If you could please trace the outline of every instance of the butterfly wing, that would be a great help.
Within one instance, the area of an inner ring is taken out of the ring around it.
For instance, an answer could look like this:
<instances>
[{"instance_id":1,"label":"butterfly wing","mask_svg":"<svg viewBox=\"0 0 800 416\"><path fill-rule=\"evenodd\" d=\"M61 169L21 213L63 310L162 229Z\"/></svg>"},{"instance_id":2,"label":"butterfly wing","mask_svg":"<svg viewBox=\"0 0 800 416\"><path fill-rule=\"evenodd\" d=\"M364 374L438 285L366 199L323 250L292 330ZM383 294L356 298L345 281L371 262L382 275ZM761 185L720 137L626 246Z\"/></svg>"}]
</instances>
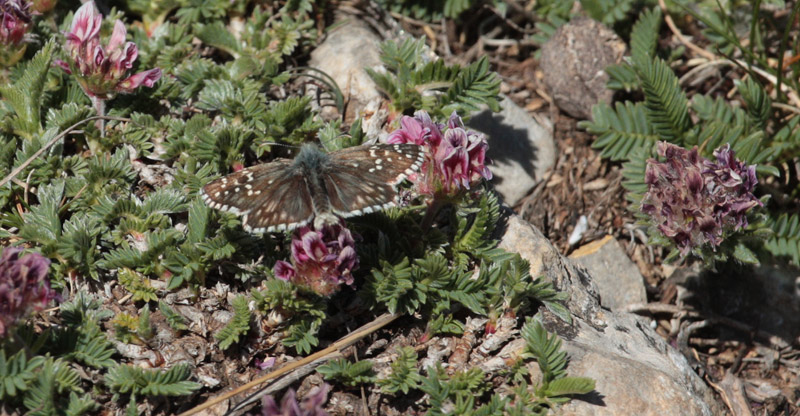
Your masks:
<instances>
[{"instance_id":1,"label":"butterfly wing","mask_svg":"<svg viewBox=\"0 0 800 416\"><path fill-rule=\"evenodd\" d=\"M258 233L290 230L308 223L314 215L311 199L305 179L301 171L292 166L291 160L279 159L270 163L253 166L231 174L207 184L201 191L201 197L210 207L243 216L243 227L248 231Z\"/></svg>"},{"instance_id":2,"label":"butterfly wing","mask_svg":"<svg viewBox=\"0 0 800 416\"><path fill-rule=\"evenodd\" d=\"M412 144L377 144L370 146L352 147L332 153L329 166L322 174L332 212L343 218L369 213L394 206L397 198L396 185L421 168L425 155L424 149L420 146Z\"/></svg>"}]
</instances>

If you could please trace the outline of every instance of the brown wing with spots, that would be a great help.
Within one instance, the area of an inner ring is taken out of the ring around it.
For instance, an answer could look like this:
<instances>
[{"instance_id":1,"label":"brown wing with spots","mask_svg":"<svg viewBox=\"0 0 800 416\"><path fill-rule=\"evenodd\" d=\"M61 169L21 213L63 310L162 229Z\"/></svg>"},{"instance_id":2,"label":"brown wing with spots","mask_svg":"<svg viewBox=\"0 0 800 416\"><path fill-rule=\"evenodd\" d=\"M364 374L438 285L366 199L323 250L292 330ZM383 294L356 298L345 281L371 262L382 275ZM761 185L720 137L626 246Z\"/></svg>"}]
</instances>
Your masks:
<instances>
[{"instance_id":1,"label":"brown wing with spots","mask_svg":"<svg viewBox=\"0 0 800 416\"><path fill-rule=\"evenodd\" d=\"M302 173L291 165L291 160L280 159L270 163L253 166L231 174L207 184L201 191L201 197L210 207L244 216L243 223L245 229L252 232L266 232L290 230L311 220L313 213L310 196Z\"/></svg>"},{"instance_id":2,"label":"brown wing with spots","mask_svg":"<svg viewBox=\"0 0 800 416\"><path fill-rule=\"evenodd\" d=\"M330 166L323 174L323 178L333 213L343 217L348 217L372 212L393 206L397 195L396 186L409 175L419 170L424 160L424 148L411 144L378 144L378 145L354 147L335 152L331 156Z\"/></svg>"}]
</instances>

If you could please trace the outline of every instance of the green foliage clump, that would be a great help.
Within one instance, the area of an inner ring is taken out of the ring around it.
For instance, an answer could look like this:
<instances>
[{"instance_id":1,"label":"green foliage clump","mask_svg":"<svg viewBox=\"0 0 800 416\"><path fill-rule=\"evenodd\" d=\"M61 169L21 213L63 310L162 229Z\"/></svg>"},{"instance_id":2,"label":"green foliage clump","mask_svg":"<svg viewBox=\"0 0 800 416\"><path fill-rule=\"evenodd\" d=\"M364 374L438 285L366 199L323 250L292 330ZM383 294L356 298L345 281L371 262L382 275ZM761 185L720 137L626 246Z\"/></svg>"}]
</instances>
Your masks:
<instances>
[{"instance_id":1,"label":"green foliage clump","mask_svg":"<svg viewBox=\"0 0 800 416\"><path fill-rule=\"evenodd\" d=\"M44 357L38 357L28 360L24 351L20 350L12 356L6 357L6 350L0 350L0 398L5 400L17 396L18 393L23 392L28 389L28 385L36 376L35 370L44 363Z\"/></svg>"},{"instance_id":2,"label":"green foliage clump","mask_svg":"<svg viewBox=\"0 0 800 416\"><path fill-rule=\"evenodd\" d=\"M332 360L317 368L317 371L324 376L326 380L333 380L337 382L350 387L354 387L360 384L371 383L376 380L374 372L372 362L368 361L360 361L353 363L345 359Z\"/></svg>"},{"instance_id":3,"label":"green foliage clump","mask_svg":"<svg viewBox=\"0 0 800 416\"><path fill-rule=\"evenodd\" d=\"M412 110L425 110L433 117L444 118L454 111L464 114L479 110L482 105L486 105L493 111L499 111L498 97L500 80L495 73L489 71L489 60L485 57L466 67L445 64L443 60L426 60L425 55L425 45L423 40L406 39L400 43L390 40L383 43L381 59L387 71L382 73L367 67L367 71L382 91L390 98L392 107L398 112L406 112Z\"/></svg>"},{"instance_id":4,"label":"green foliage clump","mask_svg":"<svg viewBox=\"0 0 800 416\"><path fill-rule=\"evenodd\" d=\"M680 84L677 76L667 60L660 56L656 42L661 24L661 12L658 7L642 14L630 34L631 56L626 62L609 67L609 87L642 93L644 100L619 103L613 108L601 103L593 107L593 120L579 123L588 131L598 136L593 145L604 157L623 162L623 185L630 192L627 196L636 211L648 187L644 180L647 160L655 155L657 141L663 140L685 148L697 146L702 157L714 160L713 151L729 143L737 158L749 165L756 164L758 174L777 176L779 172L778 166L790 157L799 145L797 130L791 127L779 129L769 138L773 102L762 86L753 77L741 82L736 82L746 109L733 106L720 97L697 94L690 99ZM758 263L758 253L764 248L776 255L789 255L793 237L785 236L782 243L778 244L779 237L770 237L768 224L777 222L777 214L773 214L768 206L766 213L748 212L748 226L743 230L726 236L726 242L713 250L705 248L691 251L709 264L731 260L744 263ZM650 235L652 243L672 247L672 243L652 227ZM678 251L674 247L668 255L668 259L678 258Z\"/></svg>"},{"instance_id":5,"label":"green foliage clump","mask_svg":"<svg viewBox=\"0 0 800 416\"><path fill-rule=\"evenodd\" d=\"M398 355L397 359L391 364L391 372L387 378L379 379L378 382L384 392L391 394L395 394L399 391L406 395L410 390L419 388L422 378L416 369L417 361L417 355L412 347L402 347L397 350Z\"/></svg>"},{"instance_id":6,"label":"green foliage clump","mask_svg":"<svg viewBox=\"0 0 800 416\"><path fill-rule=\"evenodd\" d=\"M265 314L274 313L279 314L284 321L285 333L283 344L289 347L294 347L299 354L308 354L313 347L319 344L317 333L327 315L325 311L325 300L320 296L310 292L304 291L286 281L275 279L265 281L265 291L253 291L252 295L255 301L257 310Z\"/></svg>"},{"instance_id":7,"label":"green foliage clump","mask_svg":"<svg viewBox=\"0 0 800 416\"><path fill-rule=\"evenodd\" d=\"M111 368L105 377L105 384L117 395L124 394L152 396L177 396L190 394L199 388L200 384L188 380L191 376L191 367L186 364L179 364L165 371L157 370L149 370L128 365L117 365Z\"/></svg>"},{"instance_id":8,"label":"green foliage clump","mask_svg":"<svg viewBox=\"0 0 800 416\"><path fill-rule=\"evenodd\" d=\"M595 390L595 383L591 378L568 376L566 372L568 361L567 354L561 348L561 340L555 335L549 334L538 320L529 318L522 327L521 334L526 343L519 360L514 365L511 394L492 394L486 399L487 393L491 393L492 388L484 372L476 367L448 374L441 365L426 368L427 376L423 377L417 370L416 354L411 346L398 348L398 357L391 365L391 371L388 377L377 380L384 392L392 394L399 392L406 394L413 390L419 390L425 394L429 406L427 414L435 415L454 414L477 415L544 415L556 406L569 400L572 395L587 394ZM541 380L531 376L523 365L531 359L536 360L541 373Z\"/></svg>"}]
</instances>

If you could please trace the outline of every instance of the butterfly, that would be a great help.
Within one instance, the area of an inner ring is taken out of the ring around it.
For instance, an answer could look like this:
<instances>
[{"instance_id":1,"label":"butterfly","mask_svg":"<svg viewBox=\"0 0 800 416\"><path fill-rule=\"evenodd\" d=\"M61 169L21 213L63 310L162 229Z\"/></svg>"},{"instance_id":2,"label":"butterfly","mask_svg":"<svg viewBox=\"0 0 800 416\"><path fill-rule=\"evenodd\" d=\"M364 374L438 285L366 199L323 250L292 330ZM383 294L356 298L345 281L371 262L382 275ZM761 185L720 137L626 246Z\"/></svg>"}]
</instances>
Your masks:
<instances>
[{"instance_id":1,"label":"butterfly","mask_svg":"<svg viewBox=\"0 0 800 416\"><path fill-rule=\"evenodd\" d=\"M352 147L326 153L313 144L305 144L294 159L277 159L269 163L252 166L211 182L203 187L200 194L204 202L213 208L243 216L243 226L246 231L257 233L287 231L312 223L316 229L339 222L339 218L346 218L365 214L395 206L398 195L396 186L410 175L420 170L425 157L425 148L414 144L378 144Z\"/></svg>"}]
</instances>

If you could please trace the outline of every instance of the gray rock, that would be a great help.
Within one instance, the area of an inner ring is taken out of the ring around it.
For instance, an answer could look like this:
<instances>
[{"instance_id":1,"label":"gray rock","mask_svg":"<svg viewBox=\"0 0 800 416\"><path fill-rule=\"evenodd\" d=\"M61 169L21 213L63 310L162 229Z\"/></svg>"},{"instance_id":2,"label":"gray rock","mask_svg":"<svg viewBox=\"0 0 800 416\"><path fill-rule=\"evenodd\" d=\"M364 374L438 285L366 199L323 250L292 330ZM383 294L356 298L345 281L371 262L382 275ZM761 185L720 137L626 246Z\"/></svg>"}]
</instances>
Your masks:
<instances>
[{"instance_id":1,"label":"gray rock","mask_svg":"<svg viewBox=\"0 0 800 416\"><path fill-rule=\"evenodd\" d=\"M544 81L557 106L570 115L579 119L589 119L592 106L599 102L611 103L613 92L605 87L608 79L605 69L608 65L620 62L627 46L614 32L598 22L588 18L577 18L560 27L555 33L542 47L540 66L544 74Z\"/></svg>"},{"instance_id":2,"label":"gray rock","mask_svg":"<svg viewBox=\"0 0 800 416\"><path fill-rule=\"evenodd\" d=\"M601 305L612 310L619 311L629 305L646 303L647 300L643 277L638 268L628 257L616 239L610 235L605 238L582 246L568 257L587 269L595 282L599 291Z\"/></svg>"},{"instance_id":3,"label":"gray rock","mask_svg":"<svg viewBox=\"0 0 800 416\"><path fill-rule=\"evenodd\" d=\"M522 108L506 97L501 101L502 111L494 114L488 109L473 115L466 124L469 127L487 134L489 145L488 155L492 160L491 170L493 174L493 184L506 203L514 205L527 195L536 184L555 163L555 145L551 133L534 119Z\"/></svg>"},{"instance_id":4,"label":"gray rock","mask_svg":"<svg viewBox=\"0 0 800 416\"><path fill-rule=\"evenodd\" d=\"M500 247L517 253L530 262L532 276L543 275L552 281L558 289L571 295L567 305L573 315L574 324L569 326L549 314L545 314L545 326L549 331L558 333L562 337L564 348L570 356L569 375L592 377L596 382L595 393L571 401L560 409L560 414L573 415L707 415L722 414L722 409L711 390L692 369L685 358L651 329L643 319L631 314L604 310L600 307L596 287L592 276L562 256L538 230L514 214L508 214Z\"/></svg>"},{"instance_id":5,"label":"gray rock","mask_svg":"<svg viewBox=\"0 0 800 416\"><path fill-rule=\"evenodd\" d=\"M309 65L330 75L336 82L347 100L347 112L345 119L350 120L355 119L371 101L381 100L381 95L376 85L364 69L380 66L380 48L381 38L365 23L356 19L350 18L343 24L331 31L320 45L312 51Z\"/></svg>"}]
</instances>

